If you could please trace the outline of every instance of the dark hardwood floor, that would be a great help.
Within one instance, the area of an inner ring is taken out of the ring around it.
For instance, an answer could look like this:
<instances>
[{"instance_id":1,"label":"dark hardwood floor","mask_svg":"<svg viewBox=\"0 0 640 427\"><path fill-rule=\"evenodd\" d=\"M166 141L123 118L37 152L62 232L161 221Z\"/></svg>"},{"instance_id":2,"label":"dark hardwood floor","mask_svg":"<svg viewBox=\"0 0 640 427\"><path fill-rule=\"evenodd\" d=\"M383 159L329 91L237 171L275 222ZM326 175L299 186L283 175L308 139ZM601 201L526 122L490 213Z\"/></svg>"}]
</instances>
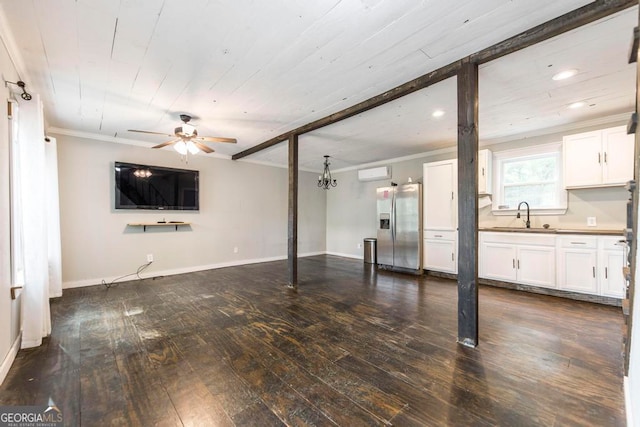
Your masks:
<instances>
[{"instance_id":1,"label":"dark hardwood floor","mask_svg":"<svg viewBox=\"0 0 640 427\"><path fill-rule=\"evenodd\" d=\"M300 259L298 292L286 289L286 261L251 265L124 283L108 290L101 286L66 290L63 297L52 302L53 333L39 349L22 350L0 390L0 405L41 405L52 399L62 411L66 425L261 426L281 425L516 426L613 426L625 424L621 363L621 312L619 308L491 287L480 287L480 346L473 350L456 344L457 292L455 281L431 277L415 277L370 269L360 261L325 256Z\"/></svg>"}]
</instances>

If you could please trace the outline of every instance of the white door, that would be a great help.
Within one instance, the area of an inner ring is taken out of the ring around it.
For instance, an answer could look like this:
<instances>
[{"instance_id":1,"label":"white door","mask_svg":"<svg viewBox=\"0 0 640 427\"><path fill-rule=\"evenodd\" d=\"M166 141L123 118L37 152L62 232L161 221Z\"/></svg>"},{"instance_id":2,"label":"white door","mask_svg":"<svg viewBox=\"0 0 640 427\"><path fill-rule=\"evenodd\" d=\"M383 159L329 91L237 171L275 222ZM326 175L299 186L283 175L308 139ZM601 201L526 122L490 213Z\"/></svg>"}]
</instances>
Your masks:
<instances>
[{"instance_id":1,"label":"white door","mask_svg":"<svg viewBox=\"0 0 640 427\"><path fill-rule=\"evenodd\" d=\"M483 243L481 247L482 249L482 269L484 278L514 282L516 279L516 251L515 246L511 244L493 243Z\"/></svg>"},{"instance_id":2,"label":"white door","mask_svg":"<svg viewBox=\"0 0 640 427\"><path fill-rule=\"evenodd\" d=\"M580 292L593 294L597 294L596 257L596 250L592 249L568 248L561 248L559 256L560 267L559 278L559 287L564 290Z\"/></svg>"},{"instance_id":3,"label":"white door","mask_svg":"<svg viewBox=\"0 0 640 427\"><path fill-rule=\"evenodd\" d=\"M623 184L634 178L633 177L634 139L634 135L627 135L625 126L602 130L603 152L603 184Z\"/></svg>"},{"instance_id":4,"label":"white door","mask_svg":"<svg viewBox=\"0 0 640 427\"><path fill-rule=\"evenodd\" d=\"M602 135L601 131L593 131L574 135L570 135L563 138L564 169L565 187L579 187L597 185L601 184L602 180L602 144L601 139Z\"/></svg>"},{"instance_id":5,"label":"white door","mask_svg":"<svg viewBox=\"0 0 640 427\"><path fill-rule=\"evenodd\" d=\"M424 219L424 229L430 229L453 230L457 228L457 201L456 196L457 190L456 186L457 178L457 160L449 160L451 161L437 162L424 164L423 170L424 190L424 207L423 211Z\"/></svg>"},{"instance_id":6,"label":"white door","mask_svg":"<svg viewBox=\"0 0 640 427\"><path fill-rule=\"evenodd\" d=\"M516 266L517 270L517 281L524 284L546 287L555 287L555 247L529 246L518 246Z\"/></svg>"}]
</instances>

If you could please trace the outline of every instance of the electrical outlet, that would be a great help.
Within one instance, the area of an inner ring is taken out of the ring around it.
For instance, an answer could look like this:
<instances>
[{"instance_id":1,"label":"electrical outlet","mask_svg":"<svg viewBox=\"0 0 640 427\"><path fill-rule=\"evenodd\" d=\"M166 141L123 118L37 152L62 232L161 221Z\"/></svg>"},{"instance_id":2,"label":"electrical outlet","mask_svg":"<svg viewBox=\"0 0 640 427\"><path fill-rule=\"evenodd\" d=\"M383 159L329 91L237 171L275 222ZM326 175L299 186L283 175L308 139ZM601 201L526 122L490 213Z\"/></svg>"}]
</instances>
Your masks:
<instances>
[{"instance_id":1,"label":"electrical outlet","mask_svg":"<svg viewBox=\"0 0 640 427\"><path fill-rule=\"evenodd\" d=\"M357 246L358 249L361 249L362 245L361 243L358 243Z\"/></svg>"},{"instance_id":2,"label":"electrical outlet","mask_svg":"<svg viewBox=\"0 0 640 427\"><path fill-rule=\"evenodd\" d=\"M596 217L587 217L587 226L594 227L597 225L596 221Z\"/></svg>"},{"instance_id":3,"label":"electrical outlet","mask_svg":"<svg viewBox=\"0 0 640 427\"><path fill-rule=\"evenodd\" d=\"M153 262L154 258L153 259L153 254L147 254L147 262Z\"/></svg>"},{"instance_id":4,"label":"electrical outlet","mask_svg":"<svg viewBox=\"0 0 640 427\"><path fill-rule=\"evenodd\" d=\"M234 247L233 250L234 253L238 253L239 251L238 247Z\"/></svg>"}]
</instances>

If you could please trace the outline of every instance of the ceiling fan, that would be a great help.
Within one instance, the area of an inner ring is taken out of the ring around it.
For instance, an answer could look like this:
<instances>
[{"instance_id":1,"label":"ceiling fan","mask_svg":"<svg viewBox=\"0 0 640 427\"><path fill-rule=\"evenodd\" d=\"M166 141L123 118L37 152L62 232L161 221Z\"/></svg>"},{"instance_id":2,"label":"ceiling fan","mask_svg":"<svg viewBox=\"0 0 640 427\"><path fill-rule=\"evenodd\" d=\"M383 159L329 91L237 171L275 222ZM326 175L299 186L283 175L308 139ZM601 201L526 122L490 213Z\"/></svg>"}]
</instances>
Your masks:
<instances>
[{"instance_id":1,"label":"ceiling fan","mask_svg":"<svg viewBox=\"0 0 640 427\"><path fill-rule=\"evenodd\" d=\"M206 142L217 142L234 143L238 142L235 138L231 138L204 136L199 136L195 126L188 124L192 117L186 114L181 114L180 117L184 124L175 128L174 135L151 131L133 130L127 130L130 132L134 132L175 137L177 138L152 147L153 149L164 148L162 147L173 145L175 150L184 156L188 153L195 154L201 150L206 153L211 153L215 151L203 143Z\"/></svg>"}]
</instances>

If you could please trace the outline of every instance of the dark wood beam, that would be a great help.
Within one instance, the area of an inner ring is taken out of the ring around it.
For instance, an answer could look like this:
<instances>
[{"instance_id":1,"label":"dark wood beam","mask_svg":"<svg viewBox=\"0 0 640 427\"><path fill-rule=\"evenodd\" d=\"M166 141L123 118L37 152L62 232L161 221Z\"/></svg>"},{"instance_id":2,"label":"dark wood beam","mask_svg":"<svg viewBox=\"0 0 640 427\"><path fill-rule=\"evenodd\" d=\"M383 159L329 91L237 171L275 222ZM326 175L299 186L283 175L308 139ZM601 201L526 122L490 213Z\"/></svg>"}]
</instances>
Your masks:
<instances>
[{"instance_id":1,"label":"dark wood beam","mask_svg":"<svg viewBox=\"0 0 640 427\"><path fill-rule=\"evenodd\" d=\"M461 68L458 74L457 88L458 96L458 143L457 147L458 167L458 342L464 345L474 347L478 344L478 203L477 199L478 179L478 64L468 58L463 60Z\"/></svg>"},{"instance_id":2,"label":"dark wood beam","mask_svg":"<svg viewBox=\"0 0 640 427\"><path fill-rule=\"evenodd\" d=\"M297 255L297 246L298 234L297 230L298 222L298 135L294 134L289 137L288 164L288 287L297 288L297 266L298 262Z\"/></svg>"},{"instance_id":3,"label":"dark wood beam","mask_svg":"<svg viewBox=\"0 0 640 427\"><path fill-rule=\"evenodd\" d=\"M597 0L589 4L546 22L471 55L471 60L479 64L486 63L522 49L526 48L608 16L631 7L638 5L638 0Z\"/></svg>"},{"instance_id":4,"label":"dark wood beam","mask_svg":"<svg viewBox=\"0 0 640 427\"><path fill-rule=\"evenodd\" d=\"M638 0L597 0L592 3L561 16L480 51L471 56L472 61L481 64L504 56L592 22L638 4ZM289 139L291 135L299 135L313 131L351 117L437 83L451 77L455 76L460 68L461 61L457 61L423 75L406 83L340 111L277 136L262 143L233 155L232 159L237 160L255 153Z\"/></svg>"}]
</instances>

